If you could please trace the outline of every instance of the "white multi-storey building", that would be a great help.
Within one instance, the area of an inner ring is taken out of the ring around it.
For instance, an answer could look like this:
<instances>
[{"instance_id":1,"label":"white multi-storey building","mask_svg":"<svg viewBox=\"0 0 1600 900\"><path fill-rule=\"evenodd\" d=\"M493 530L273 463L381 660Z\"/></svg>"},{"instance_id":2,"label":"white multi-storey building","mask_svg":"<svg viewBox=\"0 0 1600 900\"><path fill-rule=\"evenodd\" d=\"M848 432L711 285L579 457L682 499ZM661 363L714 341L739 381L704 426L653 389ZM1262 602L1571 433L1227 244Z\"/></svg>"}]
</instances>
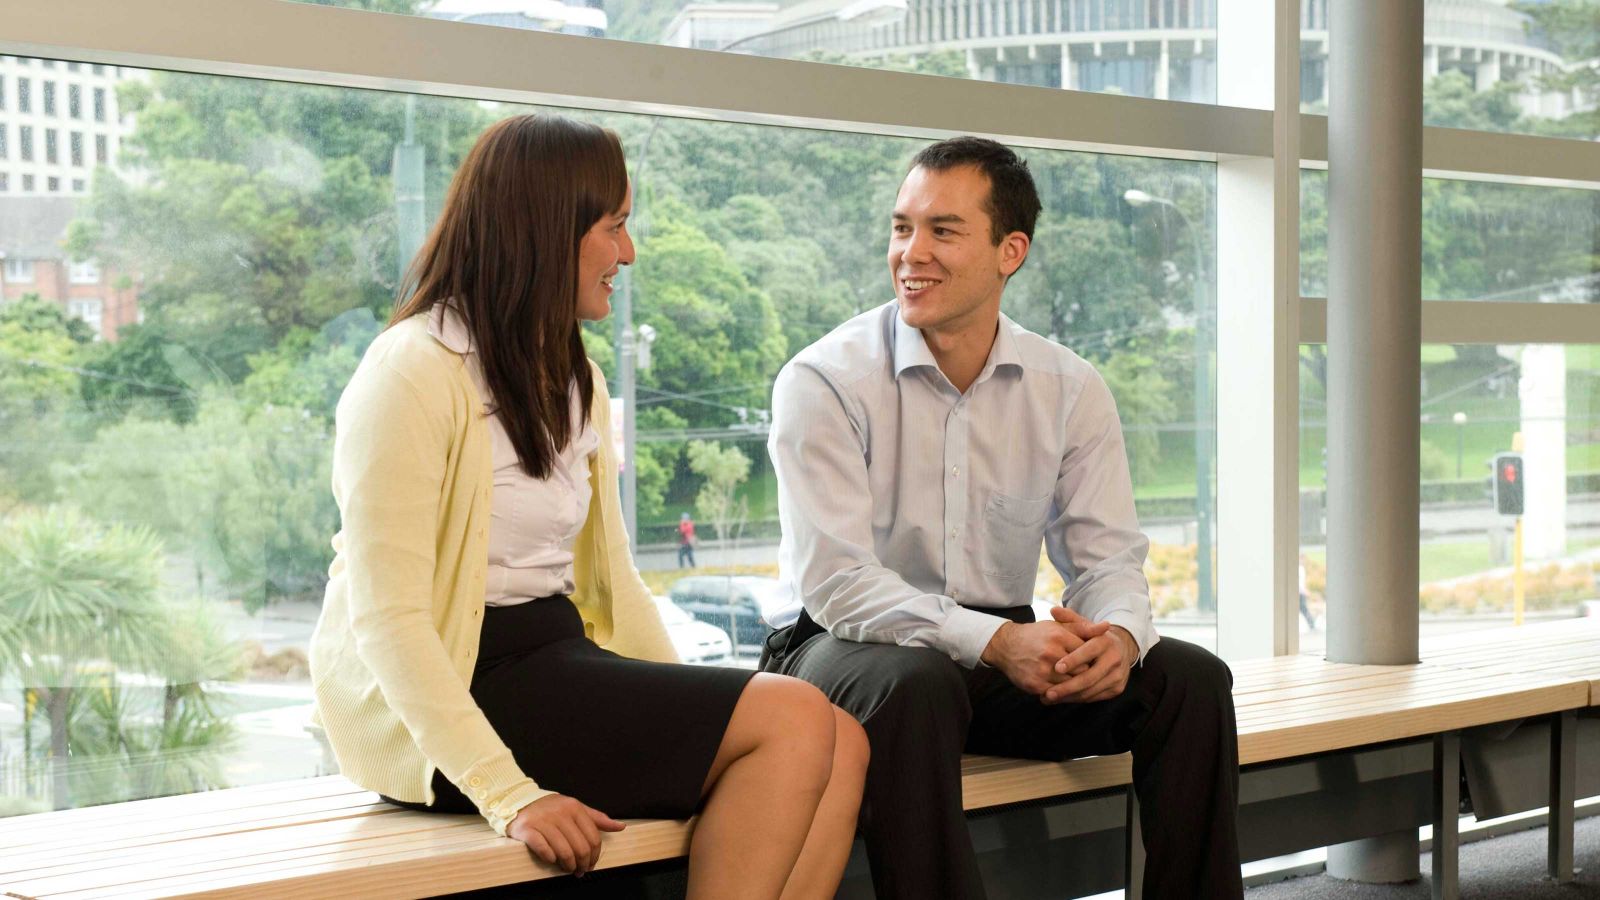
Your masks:
<instances>
[{"instance_id":1,"label":"white multi-storey building","mask_svg":"<svg viewBox=\"0 0 1600 900\"><path fill-rule=\"evenodd\" d=\"M86 196L96 166L116 165L120 144L132 125L119 111L115 85L128 75L119 67L0 55L0 196Z\"/></svg>"},{"instance_id":2,"label":"white multi-storey building","mask_svg":"<svg viewBox=\"0 0 1600 900\"><path fill-rule=\"evenodd\" d=\"M850 5L837 0L784 0L759 24L749 4L694 3L681 10L662 41L686 46L685 37L706 30L696 24L740 29L739 49L768 56L801 57L819 51L870 60L954 51L963 54L970 76L986 80L1210 103L1215 101L1217 46L1217 0L909 0L902 17L885 25L850 19L837 13ZM1451 70L1463 71L1481 91L1498 82L1516 82L1524 113L1559 118L1573 112L1578 98L1540 89L1537 77L1562 70L1565 63L1544 38L1526 28L1527 17L1509 7L1506 0L1426 0L1425 67L1429 77ZM1329 0L1302 0L1302 100L1309 105L1326 107Z\"/></svg>"}]
</instances>

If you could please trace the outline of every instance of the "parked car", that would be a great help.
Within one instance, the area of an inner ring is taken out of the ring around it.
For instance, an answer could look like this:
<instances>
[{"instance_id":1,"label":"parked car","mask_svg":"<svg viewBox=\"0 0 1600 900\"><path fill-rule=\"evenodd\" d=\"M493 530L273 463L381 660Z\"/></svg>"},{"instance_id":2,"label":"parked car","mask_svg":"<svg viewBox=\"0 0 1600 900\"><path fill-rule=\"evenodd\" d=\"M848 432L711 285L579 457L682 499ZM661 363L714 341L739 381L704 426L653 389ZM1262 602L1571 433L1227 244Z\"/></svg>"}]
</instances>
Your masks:
<instances>
[{"instance_id":1,"label":"parked car","mask_svg":"<svg viewBox=\"0 0 1600 900\"><path fill-rule=\"evenodd\" d=\"M729 633L709 623L699 621L665 597L655 596L654 600L672 643L681 660L685 663L703 665L724 665L732 658L732 643Z\"/></svg>"},{"instance_id":2,"label":"parked car","mask_svg":"<svg viewBox=\"0 0 1600 900\"><path fill-rule=\"evenodd\" d=\"M705 575L681 578L670 589L671 600L699 620L727 630L733 636L737 651L752 654L759 653L761 644L771 629L762 616L762 610L780 607L787 590L777 579L761 576L735 575Z\"/></svg>"}]
</instances>

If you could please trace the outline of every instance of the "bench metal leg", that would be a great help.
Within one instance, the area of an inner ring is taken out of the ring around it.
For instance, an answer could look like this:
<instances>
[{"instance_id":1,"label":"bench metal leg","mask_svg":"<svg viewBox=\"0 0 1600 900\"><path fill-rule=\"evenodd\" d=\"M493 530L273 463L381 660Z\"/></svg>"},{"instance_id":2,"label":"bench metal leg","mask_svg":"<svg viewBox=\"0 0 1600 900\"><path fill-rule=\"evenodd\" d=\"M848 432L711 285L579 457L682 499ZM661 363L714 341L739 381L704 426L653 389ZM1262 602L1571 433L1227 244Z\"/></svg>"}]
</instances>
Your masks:
<instances>
[{"instance_id":1,"label":"bench metal leg","mask_svg":"<svg viewBox=\"0 0 1600 900\"><path fill-rule=\"evenodd\" d=\"M1574 880L1574 844L1576 761L1576 712L1569 710L1553 716L1551 738L1548 830L1548 876L1558 882L1566 883Z\"/></svg>"},{"instance_id":2,"label":"bench metal leg","mask_svg":"<svg viewBox=\"0 0 1600 900\"><path fill-rule=\"evenodd\" d=\"M1452 731L1436 735L1434 739L1433 794L1432 895L1435 900L1459 900L1460 732Z\"/></svg>"},{"instance_id":3,"label":"bench metal leg","mask_svg":"<svg viewBox=\"0 0 1600 900\"><path fill-rule=\"evenodd\" d=\"M1141 830L1138 800L1131 785L1126 790L1125 860L1126 864L1124 900L1141 900L1144 880L1144 872L1146 859Z\"/></svg>"}]
</instances>

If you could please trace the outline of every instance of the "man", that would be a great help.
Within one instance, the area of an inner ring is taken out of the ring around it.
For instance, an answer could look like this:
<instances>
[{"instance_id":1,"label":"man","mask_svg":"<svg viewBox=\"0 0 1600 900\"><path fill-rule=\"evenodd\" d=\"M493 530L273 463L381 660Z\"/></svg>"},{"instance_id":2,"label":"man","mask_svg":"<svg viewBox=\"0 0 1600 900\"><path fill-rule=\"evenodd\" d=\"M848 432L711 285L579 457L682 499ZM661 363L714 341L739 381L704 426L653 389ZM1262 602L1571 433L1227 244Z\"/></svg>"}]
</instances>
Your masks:
<instances>
[{"instance_id":1,"label":"man","mask_svg":"<svg viewBox=\"0 0 1600 900\"><path fill-rule=\"evenodd\" d=\"M1040 205L1027 165L998 143L965 136L935 144L918 153L895 201L888 260L897 300L851 320L796 356L777 378L769 448L779 480L782 572L796 601L776 621L764 667L810 680L862 721L873 744L862 822L878 898L984 897L961 805L960 756L965 752L1051 760L1132 750L1147 854L1145 894L1156 898L1241 897L1236 828L1238 766L1230 672L1216 657L1198 647L1154 634L1143 564L1149 542L1138 532L1120 424L1107 385L1087 362L1000 315L1002 289L1026 259ZM1035 623L1030 606L1041 543L1068 585L1050 620Z\"/></svg>"},{"instance_id":2,"label":"man","mask_svg":"<svg viewBox=\"0 0 1600 900\"><path fill-rule=\"evenodd\" d=\"M689 512L685 511L681 515L678 531L680 536L680 543L678 551L678 568L684 568L686 563L688 568L696 568L694 549L696 541L695 525Z\"/></svg>"}]
</instances>

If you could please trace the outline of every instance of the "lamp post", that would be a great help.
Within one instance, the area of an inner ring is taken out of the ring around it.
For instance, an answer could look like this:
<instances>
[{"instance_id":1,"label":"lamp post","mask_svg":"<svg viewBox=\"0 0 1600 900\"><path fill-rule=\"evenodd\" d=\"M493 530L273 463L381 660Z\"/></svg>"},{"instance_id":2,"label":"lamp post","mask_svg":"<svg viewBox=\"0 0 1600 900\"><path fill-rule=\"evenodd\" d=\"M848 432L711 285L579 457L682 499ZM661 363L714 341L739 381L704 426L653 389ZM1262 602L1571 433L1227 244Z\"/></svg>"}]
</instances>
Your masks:
<instances>
[{"instance_id":1,"label":"lamp post","mask_svg":"<svg viewBox=\"0 0 1600 900\"><path fill-rule=\"evenodd\" d=\"M414 128L416 97L408 94L405 99L404 139L394 148L392 173L397 233L397 248L398 282L401 290L406 290L405 279L410 267L425 238L427 223L425 216L425 173L426 151L424 146L415 139Z\"/></svg>"},{"instance_id":2,"label":"lamp post","mask_svg":"<svg viewBox=\"0 0 1600 900\"><path fill-rule=\"evenodd\" d=\"M620 271L621 284L615 309L614 341L618 354L618 386L623 404L623 449L621 499L630 546L637 546L637 489L636 438L637 399L636 368L649 369L649 349L655 338L655 329L645 324L636 329L633 320L632 266L627 266ZM663 119L655 118L642 146L634 179L634 196L633 219L638 223L637 242L642 245L647 234L645 221L642 215L644 182L652 144Z\"/></svg>"},{"instance_id":3,"label":"lamp post","mask_svg":"<svg viewBox=\"0 0 1600 900\"><path fill-rule=\"evenodd\" d=\"M1195 315L1194 358L1194 411L1196 430L1197 554L1198 603L1201 613L1216 613L1211 555L1212 535L1212 513L1210 468L1212 464L1210 417L1211 413L1210 358L1213 342L1210 326L1211 313L1206 287L1202 249L1198 231L1179 207L1169 199L1157 197L1138 189L1129 189L1122 198L1134 209L1155 205L1171 209L1183 223L1191 238L1194 253L1193 300Z\"/></svg>"},{"instance_id":4,"label":"lamp post","mask_svg":"<svg viewBox=\"0 0 1600 900\"><path fill-rule=\"evenodd\" d=\"M1463 476L1463 470L1462 466L1464 447L1464 426L1467 421L1467 416L1463 411L1458 411L1453 414L1452 420L1456 427L1458 448L1457 459L1457 469L1456 477L1459 481Z\"/></svg>"}]
</instances>

